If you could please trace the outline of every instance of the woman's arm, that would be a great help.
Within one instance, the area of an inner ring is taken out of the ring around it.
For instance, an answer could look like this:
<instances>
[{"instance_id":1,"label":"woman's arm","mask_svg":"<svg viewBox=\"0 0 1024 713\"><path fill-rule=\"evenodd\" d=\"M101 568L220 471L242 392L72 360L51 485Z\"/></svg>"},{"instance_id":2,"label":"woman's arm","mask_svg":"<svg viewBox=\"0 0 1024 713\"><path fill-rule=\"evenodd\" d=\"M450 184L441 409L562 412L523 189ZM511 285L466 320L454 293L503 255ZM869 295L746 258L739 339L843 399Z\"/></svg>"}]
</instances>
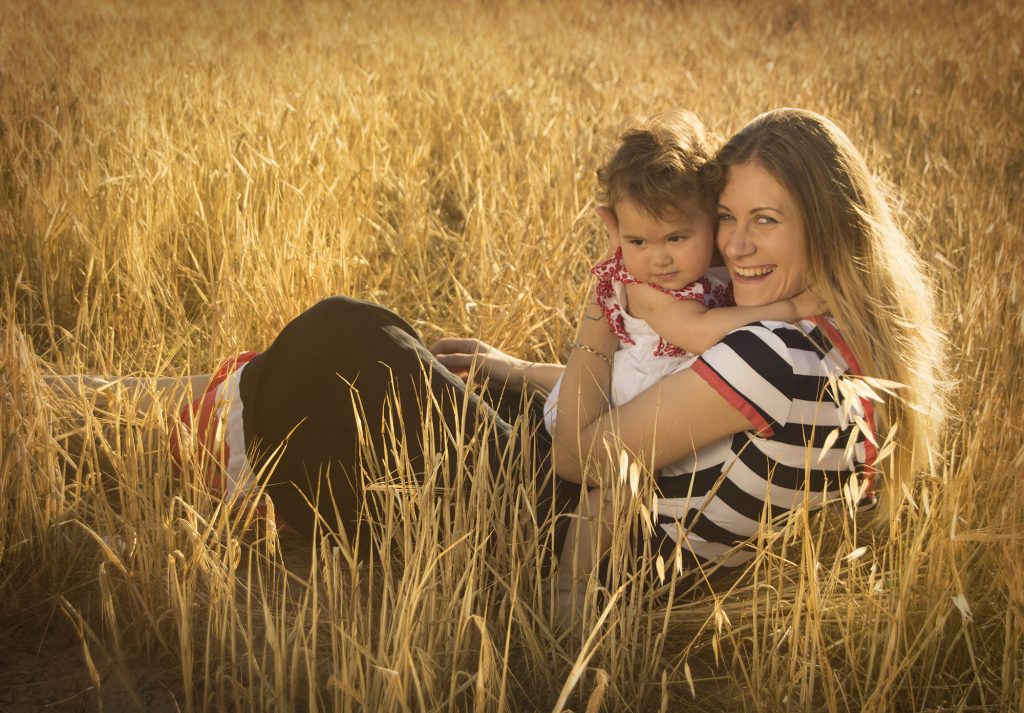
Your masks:
<instances>
[{"instance_id":1,"label":"woman's arm","mask_svg":"<svg viewBox=\"0 0 1024 713\"><path fill-rule=\"evenodd\" d=\"M688 369L669 376L624 405L609 410L606 392L595 379L580 379L574 385L579 391L579 398L568 397L573 391L567 382L573 368L570 359L559 400L558 427L555 438L555 470L560 477L573 482L582 482L584 472L591 468L600 485L612 470L606 443L611 444L614 453L623 448L652 470L674 463L723 437L755 428L753 424L693 370ZM563 410L563 401L568 405L579 401L583 408Z\"/></svg>"},{"instance_id":2,"label":"woman's arm","mask_svg":"<svg viewBox=\"0 0 1024 713\"><path fill-rule=\"evenodd\" d=\"M556 405L556 417L558 426L553 434L555 471L562 477L573 482L581 483L592 453L603 448L603 441L598 441L586 429L608 411L613 356L618 344L617 336L611 331L596 298L596 293L592 293L579 321L576 340L570 352L562 379Z\"/></svg>"}]
</instances>

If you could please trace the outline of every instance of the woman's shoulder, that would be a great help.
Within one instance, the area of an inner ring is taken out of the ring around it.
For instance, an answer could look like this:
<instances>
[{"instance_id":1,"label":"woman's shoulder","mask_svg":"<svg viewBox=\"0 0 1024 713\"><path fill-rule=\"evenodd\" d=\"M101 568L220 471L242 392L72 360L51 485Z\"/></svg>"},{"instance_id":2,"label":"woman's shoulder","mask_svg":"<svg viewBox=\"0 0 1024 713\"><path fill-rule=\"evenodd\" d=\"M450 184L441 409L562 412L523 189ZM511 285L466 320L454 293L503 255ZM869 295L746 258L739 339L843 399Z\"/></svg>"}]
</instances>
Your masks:
<instances>
[{"instance_id":1,"label":"woman's shoulder","mask_svg":"<svg viewBox=\"0 0 1024 713\"><path fill-rule=\"evenodd\" d=\"M777 380L785 372L809 375L824 375L846 371L850 366L835 324L826 318L811 318L795 322L769 321L758 321L732 331L702 355L703 360L709 363L720 362L724 365L740 362L757 371L772 373Z\"/></svg>"},{"instance_id":2,"label":"woman's shoulder","mask_svg":"<svg viewBox=\"0 0 1024 713\"><path fill-rule=\"evenodd\" d=\"M821 401L832 378L847 370L847 365L835 348L822 324L815 320L804 319L793 323L770 321L755 322L730 332L720 342L704 352L692 367L704 380L744 413L750 421L769 434L789 422L794 404L809 404Z\"/></svg>"}]
</instances>

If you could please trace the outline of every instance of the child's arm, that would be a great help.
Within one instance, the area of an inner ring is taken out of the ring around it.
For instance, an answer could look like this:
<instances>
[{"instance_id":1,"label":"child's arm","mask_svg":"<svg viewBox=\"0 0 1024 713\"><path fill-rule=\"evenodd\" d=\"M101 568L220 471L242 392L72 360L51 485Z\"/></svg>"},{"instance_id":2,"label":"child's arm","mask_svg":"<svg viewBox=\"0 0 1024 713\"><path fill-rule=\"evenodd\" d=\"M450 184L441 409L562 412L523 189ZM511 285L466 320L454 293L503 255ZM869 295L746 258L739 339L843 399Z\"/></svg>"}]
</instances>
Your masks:
<instances>
[{"instance_id":1,"label":"child's arm","mask_svg":"<svg viewBox=\"0 0 1024 713\"><path fill-rule=\"evenodd\" d=\"M638 284L629 286L630 312L645 321L666 341L691 353L699 354L720 341L730 332L753 322L762 321L780 321L791 322L806 316L824 313L827 307L813 292L806 290L793 298L755 307L726 307L709 309L699 300L679 300L648 285Z\"/></svg>"}]
</instances>

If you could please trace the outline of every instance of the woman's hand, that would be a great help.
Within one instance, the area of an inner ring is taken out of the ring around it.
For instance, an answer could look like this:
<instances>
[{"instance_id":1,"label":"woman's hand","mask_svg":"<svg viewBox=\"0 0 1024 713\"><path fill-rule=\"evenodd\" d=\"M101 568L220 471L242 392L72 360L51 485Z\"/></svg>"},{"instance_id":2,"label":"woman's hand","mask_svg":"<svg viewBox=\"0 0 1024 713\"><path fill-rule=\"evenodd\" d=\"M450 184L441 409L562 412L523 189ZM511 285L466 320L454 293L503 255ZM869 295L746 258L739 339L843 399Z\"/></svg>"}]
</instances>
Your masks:
<instances>
[{"instance_id":1,"label":"woman's hand","mask_svg":"<svg viewBox=\"0 0 1024 713\"><path fill-rule=\"evenodd\" d=\"M819 295L808 288L798 294L790 299L795 311L797 319L810 316L822 315L828 312L828 305L821 299Z\"/></svg>"}]
</instances>

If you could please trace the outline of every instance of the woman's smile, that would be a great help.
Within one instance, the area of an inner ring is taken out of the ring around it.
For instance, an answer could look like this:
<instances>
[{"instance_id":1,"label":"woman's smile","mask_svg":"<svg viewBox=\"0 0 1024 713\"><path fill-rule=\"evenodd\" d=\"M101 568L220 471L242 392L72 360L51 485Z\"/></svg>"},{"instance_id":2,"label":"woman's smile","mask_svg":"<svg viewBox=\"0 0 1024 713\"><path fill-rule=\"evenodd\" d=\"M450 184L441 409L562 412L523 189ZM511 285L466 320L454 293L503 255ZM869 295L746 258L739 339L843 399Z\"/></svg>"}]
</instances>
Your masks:
<instances>
[{"instance_id":1,"label":"woman's smile","mask_svg":"<svg viewBox=\"0 0 1024 713\"><path fill-rule=\"evenodd\" d=\"M775 270L775 266L753 267L745 267L733 266L735 276L743 280L755 280L763 278L770 274Z\"/></svg>"}]
</instances>

